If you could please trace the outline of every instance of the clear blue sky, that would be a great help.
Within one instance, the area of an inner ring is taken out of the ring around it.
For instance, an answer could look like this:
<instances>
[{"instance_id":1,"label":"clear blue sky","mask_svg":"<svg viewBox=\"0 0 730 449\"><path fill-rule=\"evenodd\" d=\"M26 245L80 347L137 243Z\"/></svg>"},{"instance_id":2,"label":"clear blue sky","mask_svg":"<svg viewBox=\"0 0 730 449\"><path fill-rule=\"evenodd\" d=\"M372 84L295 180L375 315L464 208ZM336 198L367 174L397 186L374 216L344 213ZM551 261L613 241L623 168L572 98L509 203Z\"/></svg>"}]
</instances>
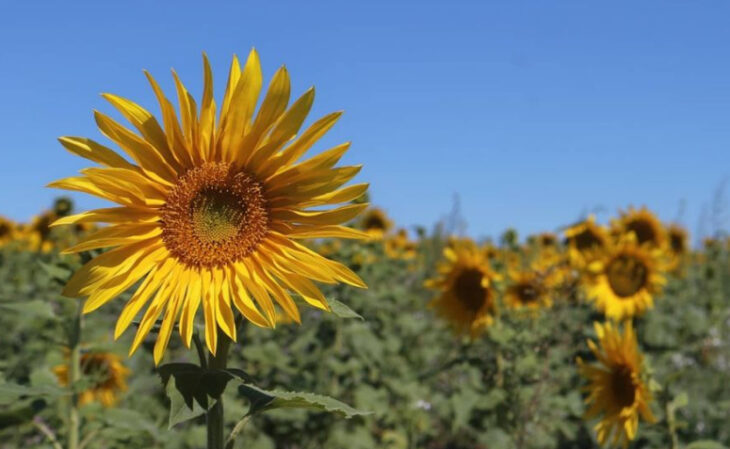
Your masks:
<instances>
[{"instance_id":1,"label":"clear blue sky","mask_svg":"<svg viewBox=\"0 0 730 449\"><path fill-rule=\"evenodd\" d=\"M74 174L85 162L62 149L55 139L62 135L82 135L104 140L93 125L92 110L113 111L98 94L112 91L154 109L155 100L140 70L148 68L169 91L172 87L169 71L173 66L197 96L201 93L201 51L210 55L220 95L232 53L244 56L252 46L259 49L267 78L283 62L290 69L296 93L316 84L315 116L343 108L347 113L325 143L354 142L347 161L365 164L360 180L372 182L372 200L386 209L400 224L432 224L449 210L457 192L472 236L494 235L510 225L525 233L557 227L596 207L609 211L631 204L646 204L667 220L676 218L683 200L687 204L682 220L695 231L700 210L730 171L730 3L725 1L588 2L582 1L423 2L294 2L96 2L3 2L0 8L0 154L0 213L22 220L49 204L57 192L43 187L49 181ZM75 196L80 207L98 206L97 200Z\"/></svg>"}]
</instances>

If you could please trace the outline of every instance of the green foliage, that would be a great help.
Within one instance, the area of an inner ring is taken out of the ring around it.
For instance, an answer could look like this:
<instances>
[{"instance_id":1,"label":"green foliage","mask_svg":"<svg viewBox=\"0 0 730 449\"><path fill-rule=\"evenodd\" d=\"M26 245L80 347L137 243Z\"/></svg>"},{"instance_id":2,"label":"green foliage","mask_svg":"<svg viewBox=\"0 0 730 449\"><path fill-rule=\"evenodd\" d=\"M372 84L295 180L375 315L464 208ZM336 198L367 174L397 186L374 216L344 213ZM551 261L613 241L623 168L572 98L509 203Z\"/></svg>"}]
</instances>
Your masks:
<instances>
[{"instance_id":1,"label":"green foliage","mask_svg":"<svg viewBox=\"0 0 730 449\"><path fill-rule=\"evenodd\" d=\"M492 328L475 340L458 338L427 306L434 293L423 288L423 281L432 275L445 239L437 234L421 242L418 261L388 260L380 243L343 244L333 256L354 268L370 287L365 291L343 286L325 286L332 314L302 305L302 325L280 323L274 331L247 324L239 330L239 342L231 347L228 366L241 368L215 370L198 367L196 350L187 349L174 334L163 365L154 369L151 337L124 363L130 368L129 387L115 407L105 408L96 402L81 407L84 448L197 448L205 446L204 411L220 399L226 408L226 429L238 436L228 446L250 449L363 448L409 449L596 448L593 425L582 418L585 408L575 358L592 359L584 340L593 336L592 321L602 319L580 297L557 298L552 309L535 314L516 313L504 308ZM725 251L715 251L689 266L683 278L671 278L664 294L644 317L636 320L637 333L653 380L655 425L642 422L633 448L672 447L667 425L672 421L681 449L716 449L730 447L730 391L727 387L730 358L730 265ZM66 362L66 346L75 338L77 301L59 296L63 283L82 262L78 257L0 249L0 324L6 337L0 340L0 448L51 447L50 439L37 426L41 422L63 443L68 424L64 411L72 389L59 386L52 368ZM103 350L126 355L133 331L114 342L112 329L129 293L85 318L81 351ZM92 381L87 377L73 388L84 389Z\"/></svg>"}]
</instances>

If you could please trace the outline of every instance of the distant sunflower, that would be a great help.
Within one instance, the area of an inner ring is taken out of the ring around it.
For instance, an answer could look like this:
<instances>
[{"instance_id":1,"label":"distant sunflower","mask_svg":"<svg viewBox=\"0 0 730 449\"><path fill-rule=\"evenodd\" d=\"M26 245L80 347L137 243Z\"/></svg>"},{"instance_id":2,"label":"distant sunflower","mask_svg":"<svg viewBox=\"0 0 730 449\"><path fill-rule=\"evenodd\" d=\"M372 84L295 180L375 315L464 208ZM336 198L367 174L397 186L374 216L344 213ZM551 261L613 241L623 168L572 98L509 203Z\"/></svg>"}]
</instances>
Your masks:
<instances>
[{"instance_id":1,"label":"distant sunflower","mask_svg":"<svg viewBox=\"0 0 730 449\"><path fill-rule=\"evenodd\" d=\"M407 230L403 229L399 229L395 235L386 239L384 247L384 251L389 258L399 260L413 260L417 255L418 244L410 239Z\"/></svg>"},{"instance_id":2,"label":"distant sunflower","mask_svg":"<svg viewBox=\"0 0 730 449\"><path fill-rule=\"evenodd\" d=\"M426 286L441 291L440 295L431 302L430 306L453 326L458 333L468 333L473 339L492 323L497 311L496 295L493 283L498 277L491 269L483 251L473 243L459 242L452 248L447 247L444 251L445 261L438 266L439 277L426 281Z\"/></svg>"},{"instance_id":3,"label":"distant sunflower","mask_svg":"<svg viewBox=\"0 0 730 449\"><path fill-rule=\"evenodd\" d=\"M558 248L558 240L557 236L553 233L549 232L545 232L537 235L536 240L540 248Z\"/></svg>"},{"instance_id":4,"label":"distant sunflower","mask_svg":"<svg viewBox=\"0 0 730 449\"><path fill-rule=\"evenodd\" d=\"M16 238L17 230L17 225L12 221L4 217L0 216L0 247L1 247L11 242Z\"/></svg>"},{"instance_id":5,"label":"distant sunflower","mask_svg":"<svg viewBox=\"0 0 730 449\"><path fill-rule=\"evenodd\" d=\"M570 226L563 231L566 241L571 261L577 263L588 261L609 244L610 238L607 230L595 222L595 216L591 215L583 221Z\"/></svg>"},{"instance_id":6,"label":"distant sunflower","mask_svg":"<svg viewBox=\"0 0 730 449\"><path fill-rule=\"evenodd\" d=\"M371 208L362 215L359 222L359 228L366 232L374 239L381 239L392 229L393 225L392 221L391 221L383 210L378 208Z\"/></svg>"},{"instance_id":7,"label":"distant sunflower","mask_svg":"<svg viewBox=\"0 0 730 449\"><path fill-rule=\"evenodd\" d=\"M97 400L107 407L115 405L119 398L120 393L127 390L126 378L130 375L130 370L126 368L116 354L99 352L82 354L80 362L83 377L90 379L92 383L88 389L80 393L78 400L80 406ZM68 386L69 382L69 364L55 366L54 371L61 385Z\"/></svg>"},{"instance_id":8,"label":"distant sunflower","mask_svg":"<svg viewBox=\"0 0 730 449\"><path fill-rule=\"evenodd\" d=\"M586 420L600 416L600 421L596 426L597 438L600 444L608 442L613 445L627 446L629 441L635 439L638 430L639 416L648 422L656 421L649 407L652 397L643 377L643 357L639 350L631 322L627 320L622 333L610 323L602 324L594 323L599 342L600 348L591 340L587 342L599 363L589 365L578 358L579 371L590 383L583 389L589 393L586 401L590 406L585 415Z\"/></svg>"},{"instance_id":9,"label":"distant sunflower","mask_svg":"<svg viewBox=\"0 0 730 449\"><path fill-rule=\"evenodd\" d=\"M637 242L641 245L646 244L663 249L666 243L666 232L661 222L654 214L644 207L640 209L629 208L627 211L620 213L620 217L612 222L612 232L615 238L619 238L623 235L629 233L633 233L636 237Z\"/></svg>"},{"instance_id":10,"label":"distant sunflower","mask_svg":"<svg viewBox=\"0 0 730 449\"><path fill-rule=\"evenodd\" d=\"M25 226L23 232L25 239L33 251L48 252L54 248L54 244L51 238L51 225L59 217L54 211L46 211L34 217L29 224Z\"/></svg>"},{"instance_id":11,"label":"distant sunflower","mask_svg":"<svg viewBox=\"0 0 730 449\"><path fill-rule=\"evenodd\" d=\"M510 283L507 288L504 296L504 300L507 306L517 309L523 309L536 310L543 307L550 307L553 302L551 294L551 289L548 276L537 271L525 271L513 272L509 273Z\"/></svg>"},{"instance_id":12,"label":"distant sunflower","mask_svg":"<svg viewBox=\"0 0 730 449\"><path fill-rule=\"evenodd\" d=\"M678 273L681 271L683 263L689 252L689 238L687 230L681 226L676 224L672 224L667 227L669 261L667 270L671 272Z\"/></svg>"},{"instance_id":13,"label":"distant sunflower","mask_svg":"<svg viewBox=\"0 0 730 449\"><path fill-rule=\"evenodd\" d=\"M334 167L349 147L349 143L341 144L301 162L302 156L337 122L341 112L326 115L298 133L315 99L313 87L289 106L290 84L288 72L283 66L275 74L256 112L263 77L257 53L252 50L243 68L234 56L220 109L215 106L211 68L204 55L204 86L200 109L174 72L182 121L151 75L146 74L160 104L164 129L149 112L133 102L111 94L102 95L138 130L136 134L102 113L95 112L96 123L103 134L125 151L133 162L88 138L64 137L59 140L69 151L98 163L103 167L83 169L82 175L57 181L50 186L89 193L116 202L120 207L100 209L58 219L55 225L95 222L111 223L67 251L77 252L106 247L117 247L91 260L70 279L64 291L65 296L87 297L83 312L92 312L141 280L141 284L119 316L114 336L120 336L151 298L129 352L135 352L156 321L164 313L154 350L155 363L161 361L175 322L185 345L190 346L196 313L202 304L207 348L215 354L218 342L218 328L235 342L236 336L233 307L256 326L275 327L276 319L275 301L295 322L300 322L299 310L289 292L299 294L308 304L329 311L328 302L312 280L327 283L341 282L364 288L365 284L348 267L325 258L297 241L312 238L367 238L367 234L340 225L355 218L367 204L350 204L329 208L358 198L367 190L367 183L342 187L360 171L360 166Z\"/></svg>"},{"instance_id":14,"label":"distant sunflower","mask_svg":"<svg viewBox=\"0 0 730 449\"><path fill-rule=\"evenodd\" d=\"M646 310L653 307L653 298L660 293L665 281L661 271L660 260L661 255L658 249L646 245L640 246L633 235L625 237L606 251L604 257L591 263L588 267L591 274L586 287L588 296L594 300L598 309L611 319L620 320L642 314Z\"/></svg>"}]
</instances>

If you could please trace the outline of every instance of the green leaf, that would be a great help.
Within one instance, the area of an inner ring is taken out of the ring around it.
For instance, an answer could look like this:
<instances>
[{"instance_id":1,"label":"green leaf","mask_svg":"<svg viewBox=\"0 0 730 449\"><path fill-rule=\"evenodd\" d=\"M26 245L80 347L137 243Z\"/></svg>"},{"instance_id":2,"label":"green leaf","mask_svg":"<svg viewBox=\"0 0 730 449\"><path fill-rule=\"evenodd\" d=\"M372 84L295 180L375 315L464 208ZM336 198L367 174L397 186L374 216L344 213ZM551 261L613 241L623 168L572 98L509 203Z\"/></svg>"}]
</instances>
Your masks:
<instances>
[{"instance_id":1,"label":"green leaf","mask_svg":"<svg viewBox=\"0 0 730 449\"><path fill-rule=\"evenodd\" d=\"M249 384L243 384L238 387L240 393L251 401L251 407L249 411L249 415L276 409L291 408L317 410L332 413L348 419L360 415L367 415L372 413L370 412L361 411L330 397L318 395L310 393L267 391Z\"/></svg>"},{"instance_id":2,"label":"green leaf","mask_svg":"<svg viewBox=\"0 0 730 449\"><path fill-rule=\"evenodd\" d=\"M671 402L671 404L672 408L677 409L687 406L689 403L689 398L687 393L686 392L682 392L675 396Z\"/></svg>"},{"instance_id":3,"label":"green leaf","mask_svg":"<svg viewBox=\"0 0 730 449\"><path fill-rule=\"evenodd\" d=\"M700 440L692 443L686 446L686 449L728 449L727 447L715 441L709 440Z\"/></svg>"},{"instance_id":4,"label":"green leaf","mask_svg":"<svg viewBox=\"0 0 730 449\"><path fill-rule=\"evenodd\" d=\"M167 395L170 399L170 412L168 426L168 430L180 423L196 418L206 413L207 409L201 406L196 400L189 404L184 395L180 393L179 389L171 382L166 385L166 391Z\"/></svg>"},{"instance_id":5,"label":"green leaf","mask_svg":"<svg viewBox=\"0 0 730 449\"><path fill-rule=\"evenodd\" d=\"M53 310L52 306L49 302L41 300L26 300L22 301L16 301L0 303L0 309L3 309L20 314L26 317L29 316L47 319L51 319L55 318L55 314Z\"/></svg>"},{"instance_id":6,"label":"green leaf","mask_svg":"<svg viewBox=\"0 0 730 449\"><path fill-rule=\"evenodd\" d=\"M221 396L230 381L235 379L244 382L250 381L251 377L242 370L234 368L223 370L215 370L205 369L197 365L189 363L170 363L159 366L158 372L166 388L166 392L171 401L169 425L171 427L179 423L199 416L211 407ZM170 382L171 377L174 381Z\"/></svg>"},{"instance_id":7,"label":"green leaf","mask_svg":"<svg viewBox=\"0 0 730 449\"><path fill-rule=\"evenodd\" d=\"M327 299L330 306L332 313L341 318L355 318L364 321L364 318L349 307L343 303L335 299Z\"/></svg>"},{"instance_id":8,"label":"green leaf","mask_svg":"<svg viewBox=\"0 0 730 449\"><path fill-rule=\"evenodd\" d=\"M44 272L49 275L52 279L56 280L64 284L72 275L72 270L67 267L62 266L43 262L39 261L38 263Z\"/></svg>"}]
</instances>

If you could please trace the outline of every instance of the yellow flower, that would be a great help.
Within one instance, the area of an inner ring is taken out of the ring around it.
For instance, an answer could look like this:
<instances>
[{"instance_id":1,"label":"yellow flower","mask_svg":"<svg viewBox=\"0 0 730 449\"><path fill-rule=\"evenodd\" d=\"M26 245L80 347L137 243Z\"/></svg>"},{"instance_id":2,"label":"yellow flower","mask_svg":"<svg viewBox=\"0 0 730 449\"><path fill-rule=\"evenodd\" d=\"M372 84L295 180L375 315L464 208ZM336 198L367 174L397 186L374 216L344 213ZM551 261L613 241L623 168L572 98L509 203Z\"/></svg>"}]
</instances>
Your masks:
<instances>
[{"instance_id":1,"label":"yellow flower","mask_svg":"<svg viewBox=\"0 0 730 449\"><path fill-rule=\"evenodd\" d=\"M627 321L622 332L610 323L603 324L594 323L600 345L600 349L593 341L588 340L588 344L599 363L589 365L578 358L580 374L589 380L589 384L583 389L590 393L585 402L591 405L585 415L585 419L591 419L600 415L600 421L595 427L599 444L605 444L608 440L613 445L620 444L624 447L637 436L639 416L648 422L656 421L649 407L652 397L643 377L643 358L639 350L631 322Z\"/></svg>"},{"instance_id":2,"label":"yellow flower","mask_svg":"<svg viewBox=\"0 0 730 449\"><path fill-rule=\"evenodd\" d=\"M80 361L82 375L92 380L91 386L79 394L78 403L82 405L97 400L107 407L113 406L118 401L120 393L127 390L126 378L130 375L130 371L121 362L120 358L116 354L98 352L100 353L87 353L82 355ZM69 386L69 368L68 364L57 365L53 370L62 386Z\"/></svg>"},{"instance_id":3,"label":"yellow flower","mask_svg":"<svg viewBox=\"0 0 730 449\"><path fill-rule=\"evenodd\" d=\"M580 265L591 260L602 250L609 244L610 240L607 229L595 223L595 216L590 215L587 219L571 226L564 230L564 235L567 242L569 255L571 262L575 265Z\"/></svg>"},{"instance_id":4,"label":"yellow flower","mask_svg":"<svg viewBox=\"0 0 730 449\"><path fill-rule=\"evenodd\" d=\"M59 139L66 149L102 165L82 170L82 175L56 181L50 186L92 194L119 203L120 207L99 209L59 219L54 225L100 222L111 223L72 247L67 253L116 246L85 265L66 283L65 296L87 297L83 312L92 312L141 280L140 285L120 314L114 334L118 338L147 304L129 354L136 350L162 313L162 320L154 352L155 363L160 362L176 321L183 342L190 347L196 313L202 305L207 348L215 354L219 330L236 341L235 308L252 323L264 327L276 326L275 302L295 321L300 322L299 311L289 292L299 294L308 304L329 311L328 302L312 280L327 283L341 282L364 288L362 280L344 265L327 259L297 241L312 238L367 238L367 234L340 225L355 218L367 204L343 204L361 196L367 190L367 183L342 187L360 171L360 166L335 167L350 145L340 144L305 161L300 159L339 119L341 112L329 114L298 133L314 101L313 87L289 106L290 86L288 71L283 67L276 72L256 112L263 79L258 54L252 50L243 68L234 56L221 106L215 106L211 68L204 55L204 86L200 109L174 72L181 120L150 74L146 74L162 109L163 128L149 112L131 101L107 93L103 96L136 128L137 134L102 113L95 112L96 122L101 132L129 155L131 162L108 148L87 138L65 137Z\"/></svg>"},{"instance_id":5,"label":"yellow flower","mask_svg":"<svg viewBox=\"0 0 730 449\"><path fill-rule=\"evenodd\" d=\"M517 309L528 309L534 311L542 307L549 307L553 304L549 274L530 270L528 271L510 272L509 277L511 282L506 290L504 299L507 306Z\"/></svg>"},{"instance_id":6,"label":"yellow flower","mask_svg":"<svg viewBox=\"0 0 730 449\"><path fill-rule=\"evenodd\" d=\"M647 245L640 246L633 235L629 235L608 249L602 258L591 263L588 267L590 275L586 280L586 292L589 297L595 300L596 307L605 314L608 318L620 320L642 314L646 310L653 307L653 298L660 293L665 281L661 271L660 262L660 251Z\"/></svg>"},{"instance_id":7,"label":"yellow flower","mask_svg":"<svg viewBox=\"0 0 730 449\"><path fill-rule=\"evenodd\" d=\"M371 208L362 215L359 222L359 228L362 229L370 235L372 239L379 240L383 238L392 229L393 225L392 221L387 216L383 210L378 208Z\"/></svg>"},{"instance_id":8,"label":"yellow flower","mask_svg":"<svg viewBox=\"0 0 730 449\"><path fill-rule=\"evenodd\" d=\"M30 224L24 226L21 232L23 241L24 240L31 250L46 253L51 251L54 247L54 243L51 239L51 224L59 217L54 211L46 211L32 218Z\"/></svg>"},{"instance_id":9,"label":"yellow flower","mask_svg":"<svg viewBox=\"0 0 730 449\"><path fill-rule=\"evenodd\" d=\"M620 238L623 234L633 233L637 241L640 245L646 244L663 249L666 243L666 232L661 222L654 214L644 207L638 210L631 207L625 212L621 212L619 218L612 221L612 232L615 238Z\"/></svg>"},{"instance_id":10,"label":"yellow flower","mask_svg":"<svg viewBox=\"0 0 730 449\"><path fill-rule=\"evenodd\" d=\"M676 274L680 274L682 270L684 262L689 253L689 238L687 230L683 227L677 224L672 224L667 227L667 232L669 244L668 246L669 260L667 270Z\"/></svg>"},{"instance_id":11,"label":"yellow flower","mask_svg":"<svg viewBox=\"0 0 730 449\"><path fill-rule=\"evenodd\" d=\"M418 246L416 242L411 241L408 236L407 230L403 229L399 229L395 236L388 238L385 242L384 249L385 253L389 258L399 260L413 260L417 255Z\"/></svg>"},{"instance_id":12,"label":"yellow flower","mask_svg":"<svg viewBox=\"0 0 730 449\"><path fill-rule=\"evenodd\" d=\"M4 217L0 216L0 247L4 246L9 243L13 241L17 238L18 230L16 223Z\"/></svg>"},{"instance_id":13,"label":"yellow flower","mask_svg":"<svg viewBox=\"0 0 730 449\"><path fill-rule=\"evenodd\" d=\"M472 242L460 241L451 246L444 249L445 260L438 267L439 274L438 278L427 280L425 286L441 291L440 295L431 301L430 305L435 311L449 322L459 334L468 333L473 339L492 323L497 311L496 295L493 283L498 277L491 269L483 251Z\"/></svg>"}]
</instances>

